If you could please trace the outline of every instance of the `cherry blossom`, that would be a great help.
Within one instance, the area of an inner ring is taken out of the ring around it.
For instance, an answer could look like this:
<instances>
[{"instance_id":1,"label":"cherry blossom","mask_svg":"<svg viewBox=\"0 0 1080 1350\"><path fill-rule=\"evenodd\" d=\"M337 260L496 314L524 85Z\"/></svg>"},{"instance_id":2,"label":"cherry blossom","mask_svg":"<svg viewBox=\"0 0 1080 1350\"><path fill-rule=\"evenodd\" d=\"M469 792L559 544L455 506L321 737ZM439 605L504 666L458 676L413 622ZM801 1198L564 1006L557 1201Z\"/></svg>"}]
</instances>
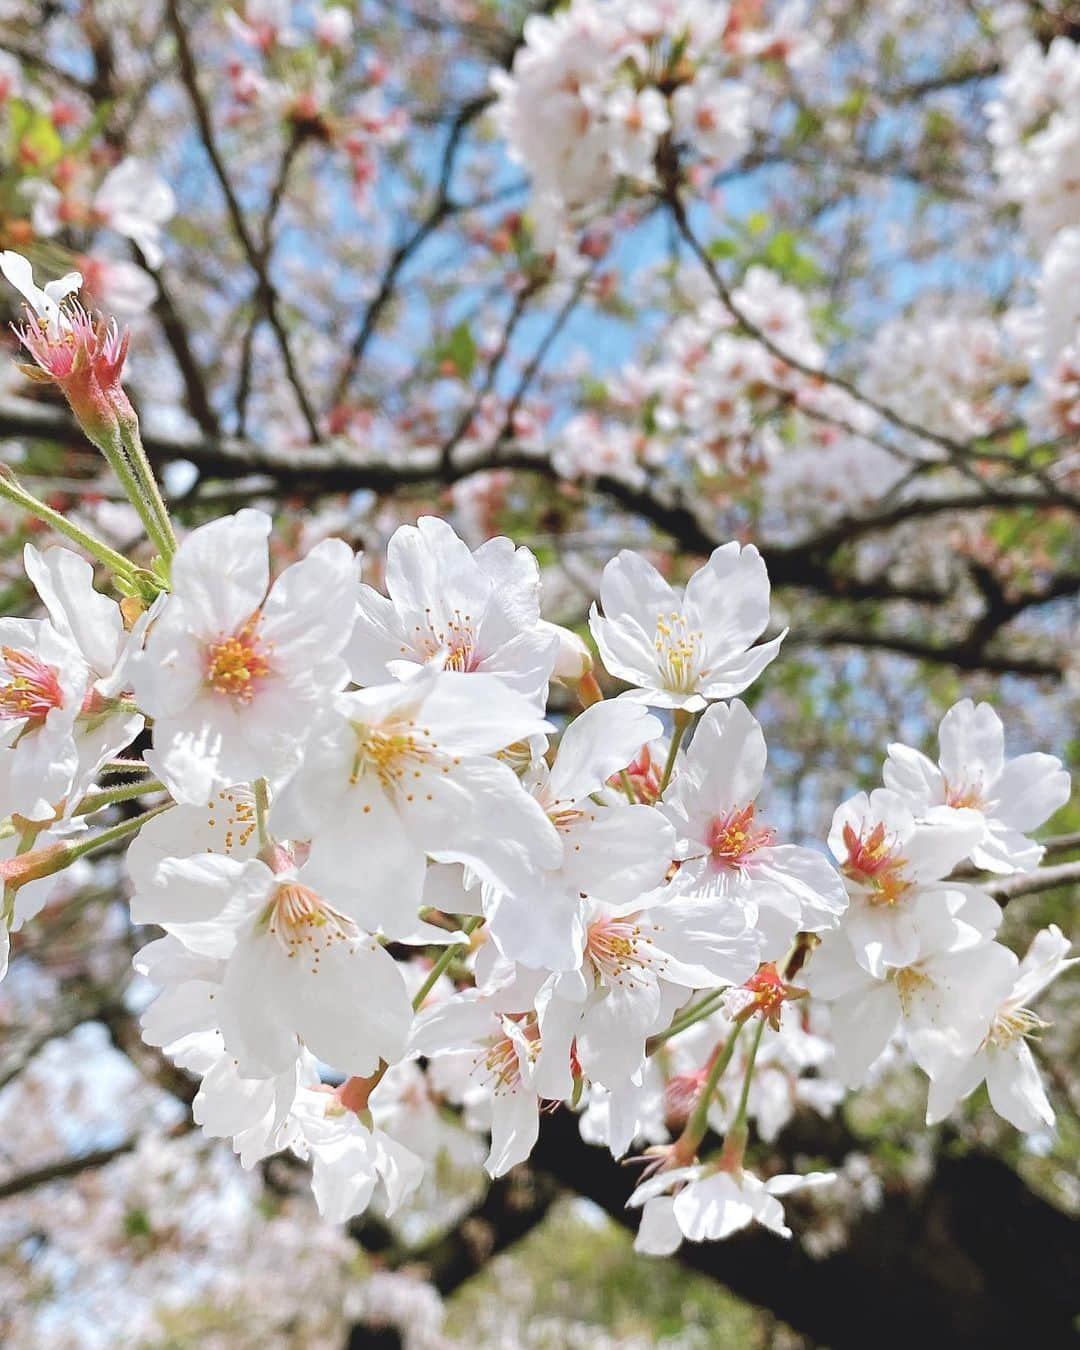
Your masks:
<instances>
[{"instance_id":1,"label":"cherry blossom","mask_svg":"<svg viewBox=\"0 0 1080 1350\"><path fill-rule=\"evenodd\" d=\"M287 838L313 838L311 863L317 872L358 891L369 925L391 937L411 931L424 879L425 859L464 862L490 884L528 888L542 867L557 865L562 852L557 833L538 803L522 787L512 769L492 756L548 727L531 704L492 675L478 674L467 679L430 667L406 681L339 695L334 717L306 749L302 764L274 803L271 818L274 828ZM364 877L357 876L353 862L359 849L366 857Z\"/></svg>"},{"instance_id":2,"label":"cherry blossom","mask_svg":"<svg viewBox=\"0 0 1080 1350\"><path fill-rule=\"evenodd\" d=\"M663 1172L640 1183L628 1202L630 1206L643 1207L642 1221L634 1249L653 1255L669 1255L685 1241L722 1240L755 1222L788 1239L792 1231L785 1225L783 1208L778 1198L801 1189L830 1184L836 1179L834 1173L812 1172L799 1175L776 1175L764 1181L744 1169L728 1170L716 1165L702 1164Z\"/></svg>"},{"instance_id":3,"label":"cherry blossom","mask_svg":"<svg viewBox=\"0 0 1080 1350\"><path fill-rule=\"evenodd\" d=\"M635 687L623 696L656 707L698 711L712 700L728 698L743 691L776 656L786 632L759 646L752 645L766 628L769 616L769 585L765 565L756 548L731 543L715 549L708 562L691 577L684 591L677 591L640 555L624 550L605 566L600 589L602 615L594 603L590 616L590 627L607 671Z\"/></svg>"},{"instance_id":4,"label":"cherry blossom","mask_svg":"<svg viewBox=\"0 0 1080 1350\"><path fill-rule=\"evenodd\" d=\"M914 951L909 959L891 963L874 974L858 961L852 947L838 934L825 941L814 955L804 977L813 995L831 1003L831 1022L836 1046L835 1073L849 1088L860 1085L894 1033L900 1028L912 1057L932 1080L957 1054L974 1054L992 1012L1013 979L1018 960L1010 950L990 939L983 910L994 902L971 889L946 892L919 906Z\"/></svg>"},{"instance_id":5,"label":"cherry blossom","mask_svg":"<svg viewBox=\"0 0 1080 1350\"><path fill-rule=\"evenodd\" d=\"M619 702L598 704L586 710L564 732L550 770L542 760L535 761L521 781L542 808L558 834L562 854L556 866L536 875L529 887L506 891L490 885L483 887L482 906L493 939L505 956L532 968L551 971L575 969L581 961L585 937L585 894L615 903L631 901L662 883L673 856L674 840L670 826L653 807L628 802L619 794L602 794L607 781L632 761L645 743L661 733L661 723L642 708Z\"/></svg>"},{"instance_id":6,"label":"cherry blossom","mask_svg":"<svg viewBox=\"0 0 1080 1350\"><path fill-rule=\"evenodd\" d=\"M1013 985L993 1014L988 1028L974 1055L960 1055L931 1079L926 1122L931 1125L945 1117L985 1079L993 1108L1019 1130L1028 1132L1052 1126L1055 1119L1028 1041L1047 1025L1026 1006L1059 974L1077 964L1077 958L1066 959L1071 945L1056 925L1038 932L1026 955L1015 969Z\"/></svg>"},{"instance_id":7,"label":"cherry blossom","mask_svg":"<svg viewBox=\"0 0 1080 1350\"><path fill-rule=\"evenodd\" d=\"M422 517L416 526L397 529L387 549L386 578L389 601L368 585L361 588L357 621L346 654L352 677L360 686L385 682L388 671L404 674L431 661L452 672L497 674L511 689L543 705L556 654L552 631L540 624L540 578L535 559L527 549L516 549L508 538L490 539L472 553L446 522L434 517Z\"/></svg>"},{"instance_id":8,"label":"cherry blossom","mask_svg":"<svg viewBox=\"0 0 1080 1350\"><path fill-rule=\"evenodd\" d=\"M462 1101L474 1121L491 1129L491 1146L485 1165L491 1177L498 1177L529 1155L539 1134L539 1092L536 1080L541 1041L535 1014L501 1010L523 1000L504 985L488 991L470 990L423 1010L416 1021L410 1045L413 1051L433 1058L432 1076L452 1100Z\"/></svg>"},{"instance_id":9,"label":"cherry blossom","mask_svg":"<svg viewBox=\"0 0 1080 1350\"><path fill-rule=\"evenodd\" d=\"M341 540L327 540L291 566L270 586L267 539L272 523L264 513L247 509L197 528L181 544L172 563L170 593L133 668L136 697L155 719L154 762L180 801L204 803L218 788L262 776L279 781L296 763L302 745L314 724L331 709L333 694L345 684L347 673L342 655L355 617L357 585L355 558Z\"/></svg>"},{"instance_id":10,"label":"cherry blossom","mask_svg":"<svg viewBox=\"0 0 1080 1350\"><path fill-rule=\"evenodd\" d=\"M1004 727L991 705L962 700L946 713L939 728L940 762L937 766L916 750L897 744L891 745L883 772L884 781L917 816L945 807L960 813L977 812L984 820L984 835L971 849L969 857L977 867L1004 874L1035 869L1044 850L1025 837L1068 801L1071 791L1069 776L1055 757L1037 752L1006 761L1004 753Z\"/></svg>"},{"instance_id":11,"label":"cherry blossom","mask_svg":"<svg viewBox=\"0 0 1080 1350\"><path fill-rule=\"evenodd\" d=\"M348 900L333 893L328 897L311 886L305 867L278 848L272 868L258 859L243 860L211 854L165 859L156 870L154 892L134 899L133 910L145 922L158 922L195 954L224 962L217 1013L225 1044L244 1073L282 1072L297 1056L297 1037L318 1057L353 1074L371 1074L381 1058L391 1062L403 1054L412 1013L397 962L350 915Z\"/></svg>"},{"instance_id":12,"label":"cherry blossom","mask_svg":"<svg viewBox=\"0 0 1080 1350\"><path fill-rule=\"evenodd\" d=\"M797 931L818 931L834 926L849 904L842 879L822 855L800 846L777 844L775 831L757 816L755 802L765 775L766 745L759 724L739 700L727 705L712 705L701 718L683 764L664 795L660 808L673 824L679 839L678 856L683 860L674 884L680 891L714 899L716 906L743 905L764 939L764 952L769 959L780 959Z\"/></svg>"},{"instance_id":13,"label":"cherry blossom","mask_svg":"<svg viewBox=\"0 0 1080 1350\"><path fill-rule=\"evenodd\" d=\"M985 829L980 815L966 808L932 807L917 820L897 792L876 788L869 796L859 793L837 808L829 835L829 846L847 882L850 903L841 928L859 960L873 975L880 975L886 966L901 967L911 964L920 945L920 924L927 913L947 912L950 904L944 897L958 888L940 884L977 844ZM990 934L1001 918L996 906L980 893L971 891L965 911L973 917L978 909L982 929Z\"/></svg>"}]
</instances>

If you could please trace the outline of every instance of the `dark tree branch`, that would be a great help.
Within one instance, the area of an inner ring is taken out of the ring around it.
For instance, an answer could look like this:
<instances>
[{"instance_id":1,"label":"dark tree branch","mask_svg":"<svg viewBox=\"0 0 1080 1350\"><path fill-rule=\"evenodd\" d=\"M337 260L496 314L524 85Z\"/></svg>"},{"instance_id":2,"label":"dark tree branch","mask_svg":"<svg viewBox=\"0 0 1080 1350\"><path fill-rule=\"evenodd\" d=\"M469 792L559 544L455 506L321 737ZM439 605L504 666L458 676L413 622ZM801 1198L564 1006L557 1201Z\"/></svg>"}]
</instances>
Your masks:
<instances>
[{"instance_id":1,"label":"dark tree branch","mask_svg":"<svg viewBox=\"0 0 1080 1350\"><path fill-rule=\"evenodd\" d=\"M277 292L269 276L264 256L251 232L230 180L217 144L208 105L200 88L193 54L179 10L179 0L167 0L167 12L171 29L176 41L180 76L192 104L202 143L223 196L234 233L257 280L257 290L276 338L288 379L313 443L319 443L321 436L316 415L303 385L279 307Z\"/></svg>"},{"instance_id":2,"label":"dark tree branch","mask_svg":"<svg viewBox=\"0 0 1080 1350\"><path fill-rule=\"evenodd\" d=\"M678 1255L682 1264L718 1280L739 1296L766 1308L800 1332L835 1350L911 1350L912 1345L938 1345L960 1350L1013 1350L1018 1343L1056 1348L1075 1345L1071 1322L1080 1307L1080 1253L1076 1222L1033 1194L1006 1165L984 1154L938 1158L936 1174L920 1192L890 1188L880 1208L857 1218L843 1247L815 1260L800 1246L756 1228L723 1243L685 1244ZM636 1228L637 1218L624 1209L634 1177L605 1153L581 1141L576 1117L564 1110L543 1119L539 1142L530 1161L573 1191L594 1201L620 1222ZM798 1231L797 1198L787 1202Z\"/></svg>"},{"instance_id":3,"label":"dark tree branch","mask_svg":"<svg viewBox=\"0 0 1080 1350\"><path fill-rule=\"evenodd\" d=\"M457 457L448 465L438 449L398 462L364 459L340 446L309 447L302 457L237 440L197 438L148 434L144 437L148 453L157 465L180 459L192 461L205 476L234 480L263 474L277 490L316 495L363 490L386 494L405 489L451 483L483 470L506 469L561 481L547 456L501 443L487 450ZM793 544L763 543L762 550L774 587L798 589L847 603L904 601L936 608L948 604L955 588L892 581L885 573L861 578L838 566L835 557L848 543L909 521L927 519L946 512L1060 508L1062 503L1030 488L1014 487L989 501L978 492L912 499L862 517L849 517ZM989 651L979 631L945 642L851 626L810 632L804 641L819 645L868 647L968 669L1060 679L1063 666L1055 659ZM675 492L601 475L586 486L671 537L688 554L708 554L723 541ZM24 400L0 403L0 435L41 437L82 446L82 434L63 411ZM1003 600L993 632L1024 610L1078 593L1080 574L1065 571L1039 590Z\"/></svg>"}]
</instances>

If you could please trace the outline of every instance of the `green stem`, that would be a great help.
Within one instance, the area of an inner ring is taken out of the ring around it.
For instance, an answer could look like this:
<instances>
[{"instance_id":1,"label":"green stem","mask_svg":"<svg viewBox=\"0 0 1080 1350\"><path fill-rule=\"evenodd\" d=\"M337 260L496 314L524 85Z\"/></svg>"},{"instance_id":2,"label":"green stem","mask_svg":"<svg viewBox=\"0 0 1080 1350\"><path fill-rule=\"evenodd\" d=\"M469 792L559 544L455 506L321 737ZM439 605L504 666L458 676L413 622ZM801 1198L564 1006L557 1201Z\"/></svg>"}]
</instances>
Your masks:
<instances>
[{"instance_id":1,"label":"green stem","mask_svg":"<svg viewBox=\"0 0 1080 1350\"><path fill-rule=\"evenodd\" d=\"M46 823L36 824L30 823L20 831L16 828L13 832L18 832L20 836L15 852L15 856L23 856L32 851L39 835L47 828ZM13 919L17 887L5 883L3 890L2 910L0 908L0 921L9 927Z\"/></svg>"},{"instance_id":2,"label":"green stem","mask_svg":"<svg viewBox=\"0 0 1080 1350\"><path fill-rule=\"evenodd\" d=\"M115 573L133 581L136 569L131 561L42 502L6 473L0 473L0 496L27 511L78 545L108 567Z\"/></svg>"},{"instance_id":3,"label":"green stem","mask_svg":"<svg viewBox=\"0 0 1080 1350\"><path fill-rule=\"evenodd\" d=\"M453 961L467 949L467 944L457 943L446 947L435 962L428 975L413 999L413 1010L419 1010L439 978L447 969ZM470 916L462 926L464 933L471 935L483 921L483 916Z\"/></svg>"},{"instance_id":4,"label":"green stem","mask_svg":"<svg viewBox=\"0 0 1080 1350\"><path fill-rule=\"evenodd\" d=\"M113 470L125 493L139 516L148 537L162 557L170 558L173 546L168 533L164 532L154 506L148 498L127 452L119 433L115 441L109 436L104 435L92 440Z\"/></svg>"},{"instance_id":5,"label":"green stem","mask_svg":"<svg viewBox=\"0 0 1080 1350\"><path fill-rule=\"evenodd\" d=\"M631 781L625 769L620 770L620 777L624 792L628 800L632 804L637 804L637 797Z\"/></svg>"},{"instance_id":6,"label":"green stem","mask_svg":"<svg viewBox=\"0 0 1080 1350\"><path fill-rule=\"evenodd\" d=\"M119 420L120 432L127 457L141 485L144 497L157 517L165 547L161 556L170 561L176 549L176 540L167 508L158 483L142 443L137 418L132 411L131 417L121 416Z\"/></svg>"},{"instance_id":7,"label":"green stem","mask_svg":"<svg viewBox=\"0 0 1080 1350\"><path fill-rule=\"evenodd\" d=\"M765 1016L760 1016L751 1046L749 1056L744 1075L743 1082L735 1119L731 1128L734 1131L744 1129L745 1125L748 1100L754 1069L756 1057L765 1026Z\"/></svg>"},{"instance_id":8,"label":"green stem","mask_svg":"<svg viewBox=\"0 0 1080 1350\"><path fill-rule=\"evenodd\" d=\"M718 1010L727 991L726 987L711 992L687 1008L663 1031L649 1038L647 1053L651 1054L665 1042Z\"/></svg>"},{"instance_id":9,"label":"green stem","mask_svg":"<svg viewBox=\"0 0 1080 1350\"><path fill-rule=\"evenodd\" d=\"M137 782L122 784L86 795L74 812L75 816L89 815L112 804L131 800L145 794L163 791L165 784L155 779L141 779Z\"/></svg>"},{"instance_id":10,"label":"green stem","mask_svg":"<svg viewBox=\"0 0 1080 1350\"><path fill-rule=\"evenodd\" d=\"M117 824L71 846L66 856L65 867L84 855L135 833L149 820L172 808L174 803L169 801L151 809L137 817L122 821Z\"/></svg>"},{"instance_id":11,"label":"green stem","mask_svg":"<svg viewBox=\"0 0 1080 1350\"><path fill-rule=\"evenodd\" d=\"M695 1155L708 1126L708 1111L720 1079L730 1063L739 1036L745 1023L739 1022L733 1026L726 1042L713 1062L701 1094L676 1146L680 1154L690 1158Z\"/></svg>"},{"instance_id":12,"label":"green stem","mask_svg":"<svg viewBox=\"0 0 1080 1350\"><path fill-rule=\"evenodd\" d=\"M268 848L270 841L270 836L267 821L269 805L268 792L268 784L265 777L260 777L253 783L256 814L257 828L260 848Z\"/></svg>"},{"instance_id":13,"label":"green stem","mask_svg":"<svg viewBox=\"0 0 1080 1350\"><path fill-rule=\"evenodd\" d=\"M694 720L692 715L682 708L674 711L674 726L668 755L659 788L659 794L662 795L668 785L674 769L679 748L687 730Z\"/></svg>"},{"instance_id":14,"label":"green stem","mask_svg":"<svg viewBox=\"0 0 1080 1350\"><path fill-rule=\"evenodd\" d=\"M146 774L150 772L150 766L144 760L135 760L115 759L107 761L101 772L113 775L127 775Z\"/></svg>"}]
</instances>

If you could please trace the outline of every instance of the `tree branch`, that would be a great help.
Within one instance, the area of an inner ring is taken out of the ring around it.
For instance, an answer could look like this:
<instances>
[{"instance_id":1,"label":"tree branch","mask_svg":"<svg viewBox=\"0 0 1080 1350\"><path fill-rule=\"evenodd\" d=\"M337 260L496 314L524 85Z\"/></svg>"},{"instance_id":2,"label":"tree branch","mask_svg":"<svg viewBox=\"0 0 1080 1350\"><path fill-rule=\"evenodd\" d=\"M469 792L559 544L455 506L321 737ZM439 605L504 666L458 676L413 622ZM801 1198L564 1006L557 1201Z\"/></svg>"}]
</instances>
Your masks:
<instances>
[{"instance_id":1,"label":"tree branch","mask_svg":"<svg viewBox=\"0 0 1080 1350\"><path fill-rule=\"evenodd\" d=\"M268 274L265 259L248 226L218 148L208 106L199 87L196 68L187 33L179 12L179 0L167 0L167 15L176 41L180 76L192 104L204 148L223 195L235 235L257 280L257 291L265 306L268 320L275 335L289 382L313 443L318 443L321 438L317 417L304 388L279 309L277 292Z\"/></svg>"}]
</instances>

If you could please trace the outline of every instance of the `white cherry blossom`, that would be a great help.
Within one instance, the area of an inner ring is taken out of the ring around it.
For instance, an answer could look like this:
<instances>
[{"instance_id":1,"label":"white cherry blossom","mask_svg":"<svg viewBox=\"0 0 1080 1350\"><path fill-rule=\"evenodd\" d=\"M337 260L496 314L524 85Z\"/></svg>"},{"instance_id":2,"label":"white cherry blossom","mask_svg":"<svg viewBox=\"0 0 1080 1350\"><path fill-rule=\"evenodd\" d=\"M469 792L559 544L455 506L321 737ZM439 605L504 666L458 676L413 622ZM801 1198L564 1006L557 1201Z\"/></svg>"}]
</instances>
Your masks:
<instances>
[{"instance_id":1,"label":"white cherry blossom","mask_svg":"<svg viewBox=\"0 0 1080 1350\"><path fill-rule=\"evenodd\" d=\"M765 564L756 548L734 542L718 547L681 592L676 590L642 556L624 549L605 566L600 586L602 615L594 604L590 616L590 627L607 671L635 687L622 696L651 706L696 711L705 707L709 701L729 698L743 691L776 656L785 633L765 643L753 646L769 622L769 585Z\"/></svg>"},{"instance_id":2,"label":"white cherry blossom","mask_svg":"<svg viewBox=\"0 0 1080 1350\"><path fill-rule=\"evenodd\" d=\"M517 1000L506 989L497 987L494 991L468 990L422 1011L416 1021L410 1043L411 1050L432 1058L432 1077L453 1099L463 1102L477 1125L491 1129L491 1146L485 1165L492 1178L500 1176L530 1154L539 1133L539 1093L537 1087L537 1060L542 1043L535 1014L504 1010Z\"/></svg>"},{"instance_id":3,"label":"white cherry blossom","mask_svg":"<svg viewBox=\"0 0 1080 1350\"><path fill-rule=\"evenodd\" d=\"M834 1173L812 1172L800 1175L776 1175L764 1181L742 1167L731 1170L712 1164L704 1163L662 1172L643 1181L632 1194L627 1206L645 1208L634 1249L652 1255L669 1255L678 1249L684 1239L693 1241L722 1240L755 1222L784 1238L792 1237L779 1198L799 1190L828 1184L835 1180Z\"/></svg>"},{"instance_id":4,"label":"white cherry blossom","mask_svg":"<svg viewBox=\"0 0 1080 1350\"><path fill-rule=\"evenodd\" d=\"M846 880L850 901L842 928L855 953L871 974L880 975L886 967L910 966L920 946L919 924L927 912L950 912L946 895L957 887L939 885L967 855L983 834L983 820L972 810L932 807L917 820L899 795L888 789L877 789L869 795L858 793L836 809L828 842ZM1001 915L985 895L973 893L965 911L972 917L978 912L981 928L991 936Z\"/></svg>"},{"instance_id":5,"label":"white cherry blossom","mask_svg":"<svg viewBox=\"0 0 1080 1350\"><path fill-rule=\"evenodd\" d=\"M311 727L330 710L333 694L345 684L347 674L342 655L355 615L358 564L342 540L325 540L270 584L267 539L272 522L263 512L246 509L197 528L182 541L171 564L171 591L132 670L138 705L154 717L154 762L178 801L201 804L222 786L262 777L278 781L293 768Z\"/></svg>"},{"instance_id":6,"label":"white cherry blossom","mask_svg":"<svg viewBox=\"0 0 1080 1350\"><path fill-rule=\"evenodd\" d=\"M662 891L616 906L590 899L584 906L585 943L578 969L551 976L536 996L545 1047L543 1054L564 1070L563 1095L569 1094L568 1072L570 1043L575 1040L577 1060L589 1078L613 1090L643 1070L647 1037L664 1029L691 989L714 987L721 983L741 984L758 966L760 940L739 908L719 912L711 901Z\"/></svg>"},{"instance_id":7,"label":"white cherry blossom","mask_svg":"<svg viewBox=\"0 0 1080 1350\"><path fill-rule=\"evenodd\" d=\"M582 897L587 894L615 903L631 901L662 883L673 856L674 836L670 826L652 806L629 803L621 794L603 793L608 779L631 763L644 745L662 732L661 722L641 707L617 701L596 704L574 720L564 732L550 770L541 759L524 775L523 784L539 804L557 832L562 852L557 865L536 875L531 886L507 891L488 884L482 891L482 907L493 938L505 956L532 968L552 971L573 969L580 963L585 937L585 910Z\"/></svg>"},{"instance_id":8,"label":"white cherry blossom","mask_svg":"<svg viewBox=\"0 0 1080 1350\"><path fill-rule=\"evenodd\" d=\"M760 726L744 704L737 700L728 705L712 705L701 717L684 760L665 793L660 808L676 828L682 864L673 884L680 891L713 898L718 906L745 905L764 940L763 959L780 959L797 931L820 931L834 926L849 904L842 879L824 856L810 849L777 843L775 831L758 818L755 805L765 774L766 746Z\"/></svg>"},{"instance_id":9,"label":"white cherry blossom","mask_svg":"<svg viewBox=\"0 0 1080 1350\"><path fill-rule=\"evenodd\" d=\"M1032 870L1038 865L1044 850L1025 836L1067 802L1071 793L1070 777L1056 757L1034 752L1006 761L1004 750L1004 727L991 705L965 699L953 706L943 717L939 731L940 758L937 766L918 750L892 743L883 772L884 781L918 817L948 808L961 813L977 812L984 822L983 836L971 847L970 860L978 867L1000 874Z\"/></svg>"},{"instance_id":10,"label":"white cherry blossom","mask_svg":"<svg viewBox=\"0 0 1080 1350\"><path fill-rule=\"evenodd\" d=\"M345 1108L330 1091L300 1088L293 1110L298 1135L292 1142L293 1152L312 1161L312 1190L321 1215L330 1222L342 1223L366 1210L377 1192L382 1197L384 1214L391 1216L420 1185L424 1169L423 1160L376 1123L374 1108L365 1119Z\"/></svg>"},{"instance_id":11,"label":"white cherry blossom","mask_svg":"<svg viewBox=\"0 0 1080 1350\"><path fill-rule=\"evenodd\" d=\"M1078 958L1066 959L1071 945L1060 929L1053 925L1035 935L1027 954L1016 969L1012 986L994 1013L982 1041L973 1055L961 1055L934 1076L929 1089L927 1124L933 1124L944 1118L985 1079L993 1109L1018 1129L1027 1132L1053 1126L1055 1118L1028 1041L1047 1025L1027 1006L1055 977L1078 963Z\"/></svg>"},{"instance_id":12,"label":"white cherry blossom","mask_svg":"<svg viewBox=\"0 0 1080 1350\"><path fill-rule=\"evenodd\" d=\"M515 547L507 538L492 538L472 552L447 522L425 515L413 526L402 526L393 534L387 549L386 583L389 599L367 585L360 587L358 618L345 655L353 678L360 686L384 683L388 673L406 675L417 667L434 663L451 672L496 674L513 690L543 706L558 647L552 630L540 623L540 578L536 559L528 549Z\"/></svg>"},{"instance_id":13,"label":"white cherry blossom","mask_svg":"<svg viewBox=\"0 0 1080 1350\"><path fill-rule=\"evenodd\" d=\"M132 910L138 921L159 923L192 954L219 962L220 992L215 997L215 1022L241 1073L251 1076L282 1073L297 1059L300 1042L318 1058L351 1074L372 1074L381 1059L392 1062L402 1056L411 1023L411 1005L398 964L350 915L348 898L313 889L305 868L280 847L275 849L274 868L261 861L205 853L186 858L167 858L156 867L153 891L133 897Z\"/></svg>"},{"instance_id":14,"label":"white cherry blossom","mask_svg":"<svg viewBox=\"0 0 1080 1350\"><path fill-rule=\"evenodd\" d=\"M912 959L871 974L839 934L831 935L814 954L802 978L814 996L831 1003L831 1028L836 1047L835 1074L849 1087L860 1086L896 1031L900 1030L915 1061L932 1079L959 1055L973 1054L1003 993L1011 984L1017 963L1015 955L985 934L982 906L994 903L969 888L924 897L915 931L916 941Z\"/></svg>"},{"instance_id":15,"label":"white cherry blossom","mask_svg":"<svg viewBox=\"0 0 1080 1350\"><path fill-rule=\"evenodd\" d=\"M482 879L505 888L529 888L539 871L558 864L562 850L556 831L538 803L522 787L512 769L491 756L506 747L543 732L548 726L531 704L492 675L477 674L467 679L429 667L405 681L338 695L334 717L306 749L303 762L272 806L271 825L283 837L312 840L312 872L351 893L368 927L392 937L406 936L415 926L427 859L464 862Z\"/></svg>"}]
</instances>

